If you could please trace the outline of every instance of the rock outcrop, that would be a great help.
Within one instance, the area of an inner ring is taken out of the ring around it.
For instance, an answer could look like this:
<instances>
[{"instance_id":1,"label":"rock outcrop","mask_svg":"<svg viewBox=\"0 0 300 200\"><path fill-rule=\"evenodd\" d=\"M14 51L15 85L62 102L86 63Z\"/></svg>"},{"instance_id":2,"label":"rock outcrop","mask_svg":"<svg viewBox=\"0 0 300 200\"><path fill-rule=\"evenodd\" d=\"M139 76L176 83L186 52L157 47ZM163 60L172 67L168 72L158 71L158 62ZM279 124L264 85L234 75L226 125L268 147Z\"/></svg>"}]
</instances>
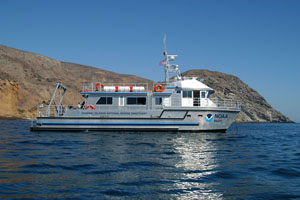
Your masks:
<instances>
[{"instance_id":1,"label":"rock outcrop","mask_svg":"<svg viewBox=\"0 0 300 200\"><path fill-rule=\"evenodd\" d=\"M13 81L4 80L0 80L0 118L5 119L11 119L18 118L19 115L18 110L18 94L19 90L18 83L17 83Z\"/></svg>"},{"instance_id":2,"label":"rock outcrop","mask_svg":"<svg viewBox=\"0 0 300 200\"><path fill-rule=\"evenodd\" d=\"M290 119L274 109L267 102L260 94L251 88L237 77L235 76L213 71L205 70L191 70L182 74L183 76L192 77L196 77L199 79L203 79L203 83L204 83L215 90L214 96L217 96L223 98L236 99L241 101L242 105L242 109L240 113L236 119L236 122L292 122Z\"/></svg>"}]
</instances>

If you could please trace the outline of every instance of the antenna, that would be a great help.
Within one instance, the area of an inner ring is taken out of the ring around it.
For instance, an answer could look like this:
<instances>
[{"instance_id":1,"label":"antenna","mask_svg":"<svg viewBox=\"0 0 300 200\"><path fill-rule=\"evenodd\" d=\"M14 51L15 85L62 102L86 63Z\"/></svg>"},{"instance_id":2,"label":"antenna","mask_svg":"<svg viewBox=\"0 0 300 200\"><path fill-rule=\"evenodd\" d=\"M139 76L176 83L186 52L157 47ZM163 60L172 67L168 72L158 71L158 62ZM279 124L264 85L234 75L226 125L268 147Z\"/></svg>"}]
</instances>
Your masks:
<instances>
[{"instance_id":1,"label":"antenna","mask_svg":"<svg viewBox=\"0 0 300 200\"><path fill-rule=\"evenodd\" d=\"M163 44L164 46L164 56L168 55L167 54L166 47L166 34L164 34Z\"/></svg>"}]
</instances>

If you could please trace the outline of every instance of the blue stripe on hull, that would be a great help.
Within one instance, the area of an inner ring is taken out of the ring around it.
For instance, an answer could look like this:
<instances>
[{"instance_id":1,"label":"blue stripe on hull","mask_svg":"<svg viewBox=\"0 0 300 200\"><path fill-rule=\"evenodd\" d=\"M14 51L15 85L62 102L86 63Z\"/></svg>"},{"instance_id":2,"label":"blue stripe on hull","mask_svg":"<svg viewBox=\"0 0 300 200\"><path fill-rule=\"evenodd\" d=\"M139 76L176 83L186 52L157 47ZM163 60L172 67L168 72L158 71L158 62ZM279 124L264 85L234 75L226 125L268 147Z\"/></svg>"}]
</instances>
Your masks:
<instances>
[{"instance_id":1,"label":"blue stripe on hull","mask_svg":"<svg viewBox=\"0 0 300 200\"><path fill-rule=\"evenodd\" d=\"M106 122L101 123L97 122L42 122L41 125L61 125L66 126L64 125L85 126L199 126L199 123L143 123L129 123L123 122L125 123Z\"/></svg>"}]
</instances>

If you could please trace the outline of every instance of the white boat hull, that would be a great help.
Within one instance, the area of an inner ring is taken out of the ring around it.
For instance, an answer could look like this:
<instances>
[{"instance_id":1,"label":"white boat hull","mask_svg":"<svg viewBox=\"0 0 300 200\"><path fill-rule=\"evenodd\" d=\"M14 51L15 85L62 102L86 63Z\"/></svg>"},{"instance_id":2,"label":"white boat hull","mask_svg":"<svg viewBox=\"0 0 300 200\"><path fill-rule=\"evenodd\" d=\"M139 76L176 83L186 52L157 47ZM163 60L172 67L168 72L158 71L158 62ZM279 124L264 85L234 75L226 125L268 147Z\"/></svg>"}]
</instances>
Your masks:
<instances>
[{"instance_id":1,"label":"white boat hull","mask_svg":"<svg viewBox=\"0 0 300 200\"><path fill-rule=\"evenodd\" d=\"M208 131L226 131L235 118L239 111L229 110L224 111L206 110L200 111L195 110L191 111L183 110L169 110L164 112L157 117L147 117L143 116L129 117L118 117L113 115L104 117L97 116L81 117L41 117L37 118L36 122L32 125L31 130L36 131L48 131L52 130L63 131L75 130L80 131L152 131L191 131L195 132ZM170 114L163 114L168 113Z\"/></svg>"}]
</instances>

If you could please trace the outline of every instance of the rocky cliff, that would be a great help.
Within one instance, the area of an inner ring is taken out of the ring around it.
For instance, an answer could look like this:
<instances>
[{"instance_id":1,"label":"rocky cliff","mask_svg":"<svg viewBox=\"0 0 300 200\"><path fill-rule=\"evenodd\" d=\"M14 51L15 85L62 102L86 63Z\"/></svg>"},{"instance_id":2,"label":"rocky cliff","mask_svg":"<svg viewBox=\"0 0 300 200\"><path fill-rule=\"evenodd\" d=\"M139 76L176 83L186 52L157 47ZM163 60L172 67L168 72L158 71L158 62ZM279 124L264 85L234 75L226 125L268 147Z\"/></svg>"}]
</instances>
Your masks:
<instances>
[{"instance_id":1,"label":"rocky cliff","mask_svg":"<svg viewBox=\"0 0 300 200\"><path fill-rule=\"evenodd\" d=\"M64 100L64 104L77 104L81 99L79 92L82 88L82 83L86 81L91 82L107 82L130 83L142 82L147 83L152 87L153 81L132 75L119 74L112 72L88 66L58 61L44 56L0 45L0 79L1 81L0 98L1 108L0 117L11 117L34 118L36 115L36 107L41 103L49 101L54 90L57 82L60 82L68 88L68 92ZM242 111L239 115L236 121L241 122L291 122L288 118L284 116L269 105L264 98L236 77L218 72L214 72L206 70L192 70L182 74L185 76L196 76L204 79L204 83L213 88L218 96L230 98L234 97L242 101Z\"/></svg>"},{"instance_id":2,"label":"rocky cliff","mask_svg":"<svg viewBox=\"0 0 300 200\"><path fill-rule=\"evenodd\" d=\"M17 118L19 116L18 109L18 93L19 89L18 87L18 83L17 83L13 81L4 80L0 80L0 118L9 119Z\"/></svg>"},{"instance_id":3,"label":"rocky cliff","mask_svg":"<svg viewBox=\"0 0 300 200\"><path fill-rule=\"evenodd\" d=\"M290 119L274 109L267 102L260 94L251 88L237 77L235 76L213 71L205 70L191 70L182 74L183 76L192 77L198 77L198 79L204 79L203 82L204 83L215 90L214 96L217 96L222 98L237 99L241 101L242 105L242 109L240 113L236 119L236 122L292 122Z\"/></svg>"}]
</instances>

